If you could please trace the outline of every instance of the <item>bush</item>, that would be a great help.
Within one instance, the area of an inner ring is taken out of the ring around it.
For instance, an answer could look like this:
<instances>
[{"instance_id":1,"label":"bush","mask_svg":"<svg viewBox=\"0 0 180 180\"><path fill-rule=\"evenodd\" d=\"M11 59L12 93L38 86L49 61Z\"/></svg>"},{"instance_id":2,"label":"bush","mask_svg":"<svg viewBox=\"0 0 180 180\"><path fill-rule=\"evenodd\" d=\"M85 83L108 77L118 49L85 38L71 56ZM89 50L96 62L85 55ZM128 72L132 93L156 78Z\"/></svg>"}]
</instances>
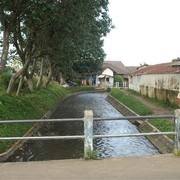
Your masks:
<instances>
[{"instance_id":1,"label":"bush","mask_svg":"<svg viewBox=\"0 0 180 180\"><path fill-rule=\"evenodd\" d=\"M0 77L0 86L5 87L3 88L7 88L10 80L11 78L11 74L6 72L6 73L1 74Z\"/></svg>"},{"instance_id":2,"label":"bush","mask_svg":"<svg viewBox=\"0 0 180 180\"><path fill-rule=\"evenodd\" d=\"M75 84L76 82L78 86L81 86L81 80L80 79L76 79L75 82Z\"/></svg>"},{"instance_id":3,"label":"bush","mask_svg":"<svg viewBox=\"0 0 180 180\"><path fill-rule=\"evenodd\" d=\"M114 80L116 82L122 83L123 81L121 76L119 75L115 75Z\"/></svg>"}]
</instances>

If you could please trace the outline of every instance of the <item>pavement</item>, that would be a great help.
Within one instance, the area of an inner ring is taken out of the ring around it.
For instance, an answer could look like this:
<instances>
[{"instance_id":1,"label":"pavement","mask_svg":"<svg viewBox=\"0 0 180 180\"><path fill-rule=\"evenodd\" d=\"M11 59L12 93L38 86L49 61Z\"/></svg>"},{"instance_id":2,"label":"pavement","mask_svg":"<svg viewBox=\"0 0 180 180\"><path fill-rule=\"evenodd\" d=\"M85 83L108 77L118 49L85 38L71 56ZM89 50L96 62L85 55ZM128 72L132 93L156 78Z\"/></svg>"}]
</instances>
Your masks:
<instances>
[{"instance_id":1,"label":"pavement","mask_svg":"<svg viewBox=\"0 0 180 180\"><path fill-rule=\"evenodd\" d=\"M180 158L176 157L172 154L166 154L164 155L155 155L139 157L125 157L108 159L98 160L85 160L81 159L77 160L60 160L46 161L24 162L0 163L0 180L180 180Z\"/></svg>"}]
</instances>

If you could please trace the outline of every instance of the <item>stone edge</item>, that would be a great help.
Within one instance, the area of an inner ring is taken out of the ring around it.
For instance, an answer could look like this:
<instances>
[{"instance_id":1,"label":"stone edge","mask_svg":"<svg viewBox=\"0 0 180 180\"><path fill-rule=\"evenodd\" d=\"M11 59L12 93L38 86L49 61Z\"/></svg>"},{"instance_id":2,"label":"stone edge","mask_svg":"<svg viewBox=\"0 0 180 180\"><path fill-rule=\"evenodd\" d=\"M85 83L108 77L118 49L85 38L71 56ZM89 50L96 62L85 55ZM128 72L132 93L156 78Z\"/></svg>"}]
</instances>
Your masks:
<instances>
[{"instance_id":1,"label":"stone edge","mask_svg":"<svg viewBox=\"0 0 180 180\"><path fill-rule=\"evenodd\" d=\"M168 153L172 153L174 148L174 142L169 138L165 135L157 135L153 136L146 136L147 139L157 148L159 152L163 154ZM120 102L110 95L108 95L106 99L109 103L113 106L121 113L125 116L129 116L134 115L139 116L139 115ZM140 132L159 132L159 130L151 124L146 120L147 121L135 120L129 120L134 124L135 124Z\"/></svg>"}]
</instances>

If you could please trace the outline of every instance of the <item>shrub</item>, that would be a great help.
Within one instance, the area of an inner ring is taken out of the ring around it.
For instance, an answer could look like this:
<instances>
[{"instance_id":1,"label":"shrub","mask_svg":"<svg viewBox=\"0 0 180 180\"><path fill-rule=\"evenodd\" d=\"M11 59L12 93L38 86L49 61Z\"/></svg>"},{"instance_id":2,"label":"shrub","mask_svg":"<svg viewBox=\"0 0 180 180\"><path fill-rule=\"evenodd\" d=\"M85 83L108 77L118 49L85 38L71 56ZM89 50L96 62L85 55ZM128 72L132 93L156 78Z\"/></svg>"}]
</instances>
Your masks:
<instances>
[{"instance_id":1,"label":"shrub","mask_svg":"<svg viewBox=\"0 0 180 180\"><path fill-rule=\"evenodd\" d=\"M119 75L115 75L114 80L116 82L122 83L123 81L121 76Z\"/></svg>"},{"instance_id":2,"label":"shrub","mask_svg":"<svg viewBox=\"0 0 180 180\"><path fill-rule=\"evenodd\" d=\"M11 74L6 72L6 73L1 74L0 77L0 86L5 87L3 88L7 88L10 80L11 78Z\"/></svg>"}]
</instances>

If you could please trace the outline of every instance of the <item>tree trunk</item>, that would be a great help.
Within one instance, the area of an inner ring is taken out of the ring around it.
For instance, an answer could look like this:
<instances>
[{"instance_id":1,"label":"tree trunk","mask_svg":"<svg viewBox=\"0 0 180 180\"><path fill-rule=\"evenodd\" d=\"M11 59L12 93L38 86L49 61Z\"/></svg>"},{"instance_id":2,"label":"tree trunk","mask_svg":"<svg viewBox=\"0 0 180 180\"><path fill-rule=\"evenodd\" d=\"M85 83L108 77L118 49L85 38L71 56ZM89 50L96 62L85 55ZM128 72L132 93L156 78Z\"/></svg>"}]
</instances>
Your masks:
<instances>
[{"instance_id":1,"label":"tree trunk","mask_svg":"<svg viewBox=\"0 0 180 180\"><path fill-rule=\"evenodd\" d=\"M24 75L21 75L20 81L18 87L16 94L18 96L19 96L23 85L24 79Z\"/></svg>"},{"instance_id":2,"label":"tree trunk","mask_svg":"<svg viewBox=\"0 0 180 180\"><path fill-rule=\"evenodd\" d=\"M9 47L9 36L10 34L8 29L6 27L3 32L3 46L1 59L0 66L0 74L2 74L4 72L7 62Z\"/></svg>"},{"instance_id":3,"label":"tree trunk","mask_svg":"<svg viewBox=\"0 0 180 180\"><path fill-rule=\"evenodd\" d=\"M38 83L37 81L36 87L39 89L41 87L43 78L44 70L44 58L42 58L41 63L40 73L38 79Z\"/></svg>"},{"instance_id":4,"label":"tree trunk","mask_svg":"<svg viewBox=\"0 0 180 180\"><path fill-rule=\"evenodd\" d=\"M60 73L60 85L63 85L65 81L64 78L64 74L61 70Z\"/></svg>"},{"instance_id":5,"label":"tree trunk","mask_svg":"<svg viewBox=\"0 0 180 180\"><path fill-rule=\"evenodd\" d=\"M30 74L27 70L26 75L26 76L28 87L31 92L33 92L34 89L33 78L34 73L36 65L36 59L33 60L32 68Z\"/></svg>"},{"instance_id":6,"label":"tree trunk","mask_svg":"<svg viewBox=\"0 0 180 180\"><path fill-rule=\"evenodd\" d=\"M33 80L32 78L28 78L27 81L28 87L31 92L33 92L34 89Z\"/></svg>"},{"instance_id":7,"label":"tree trunk","mask_svg":"<svg viewBox=\"0 0 180 180\"><path fill-rule=\"evenodd\" d=\"M31 59L27 60L22 69L13 76L12 77L10 81L6 92L8 93L6 94L11 94L13 90L15 82L17 79L18 78L22 75L24 75L27 70L27 69L29 65L30 60Z\"/></svg>"},{"instance_id":8,"label":"tree trunk","mask_svg":"<svg viewBox=\"0 0 180 180\"><path fill-rule=\"evenodd\" d=\"M50 82L53 74L53 68L51 62L49 62L50 66L49 67L49 71L47 79L44 83L43 86L44 87L46 88Z\"/></svg>"}]
</instances>

